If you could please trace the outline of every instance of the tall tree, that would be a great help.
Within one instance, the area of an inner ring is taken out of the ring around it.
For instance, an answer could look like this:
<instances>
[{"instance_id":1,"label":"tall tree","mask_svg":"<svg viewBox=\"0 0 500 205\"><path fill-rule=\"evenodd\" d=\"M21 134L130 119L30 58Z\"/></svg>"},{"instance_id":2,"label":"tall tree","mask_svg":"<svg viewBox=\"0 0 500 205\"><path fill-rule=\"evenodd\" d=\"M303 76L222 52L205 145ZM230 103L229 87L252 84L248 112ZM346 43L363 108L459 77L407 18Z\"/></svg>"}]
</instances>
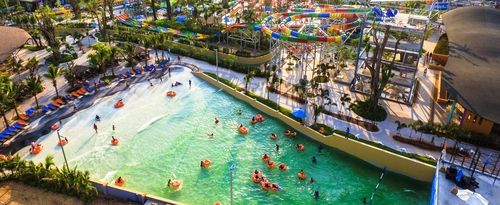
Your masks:
<instances>
[{"instance_id":1,"label":"tall tree","mask_svg":"<svg viewBox=\"0 0 500 205\"><path fill-rule=\"evenodd\" d=\"M171 19L172 17L172 7L171 2L170 0L166 0L166 10L168 19Z\"/></svg>"},{"instance_id":2,"label":"tall tree","mask_svg":"<svg viewBox=\"0 0 500 205\"><path fill-rule=\"evenodd\" d=\"M39 104L37 96L37 94L43 90L43 88L41 80L39 76L37 75L33 75L35 76L29 76L26 80L27 86L30 91L35 99L36 105L36 107L40 107Z\"/></svg>"},{"instance_id":3,"label":"tall tree","mask_svg":"<svg viewBox=\"0 0 500 205\"><path fill-rule=\"evenodd\" d=\"M373 55L367 57L367 63L364 63L370 72L371 80L370 85L371 91L369 100L370 102L369 110L373 112L377 109L379 100L389 80L393 75L392 68L386 65L382 62L386 45L390 36L389 34L391 27L390 25L385 25L382 30L379 28L374 26L372 30L372 35L375 46L373 50ZM383 31L384 35L382 39L379 38L380 31ZM369 45L367 53L370 53L370 47Z\"/></svg>"},{"instance_id":4,"label":"tall tree","mask_svg":"<svg viewBox=\"0 0 500 205\"><path fill-rule=\"evenodd\" d=\"M63 73L63 71L61 67L50 64L52 65L49 65L47 70L45 74L44 72L44 77L52 81L52 85L54 86L56 93L56 97L60 97L59 96L57 85L57 78L61 76Z\"/></svg>"},{"instance_id":5,"label":"tall tree","mask_svg":"<svg viewBox=\"0 0 500 205\"><path fill-rule=\"evenodd\" d=\"M6 111L8 108L10 97L10 90L8 89L8 85L11 81L10 80L7 76L3 75L0 75L0 114L1 114L5 124L5 128L9 126L9 124L8 120L6 116Z\"/></svg>"},{"instance_id":6,"label":"tall tree","mask_svg":"<svg viewBox=\"0 0 500 205\"><path fill-rule=\"evenodd\" d=\"M150 2L151 7L153 16L153 20L156 21L158 19L157 16L157 9L156 0L149 0Z\"/></svg>"},{"instance_id":7,"label":"tall tree","mask_svg":"<svg viewBox=\"0 0 500 205\"><path fill-rule=\"evenodd\" d=\"M105 73L106 69L105 68L110 58L111 48L110 46L100 42L92 46L93 52L94 53L89 54L88 57L89 63L95 68L97 73Z\"/></svg>"},{"instance_id":8,"label":"tall tree","mask_svg":"<svg viewBox=\"0 0 500 205\"><path fill-rule=\"evenodd\" d=\"M49 7L45 5L46 6L41 6L40 8L35 11L34 16L37 21L38 28L47 43L51 48L53 58L57 61L61 58L60 51L59 51L61 44L59 40L57 38L56 31L55 27L56 27L55 21L56 17L55 12Z\"/></svg>"},{"instance_id":9,"label":"tall tree","mask_svg":"<svg viewBox=\"0 0 500 205\"><path fill-rule=\"evenodd\" d=\"M19 84L17 84L13 82L9 79L8 83L7 81L6 83L6 87L7 91L11 94L9 96L10 100L12 103L14 111L18 119L20 118L20 116L17 107L18 107L17 102L17 100L20 95Z\"/></svg>"},{"instance_id":10,"label":"tall tree","mask_svg":"<svg viewBox=\"0 0 500 205\"><path fill-rule=\"evenodd\" d=\"M69 0L69 3L71 6L76 19L80 19L81 17L81 11L80 4L80 0Z\"/></svg>"},{"instance_id":11,"label":"tall tree","mask_svg":"<svg viewBox=\"0 0 500 205\"><path fill-rule=\"evenodd\" d=\"M106 38L107 31L107 27L106 6L106 2L102 2L99 0L85 0L85 7L88 13L97 21L97 25L101 34L102 38Z\"/></svg>"},{"instance_id":12,"label":"tall tree","mask_svg":"<svg viewBox=\"0 0 500 205\"><path fill-rule=\"evenodd\" d=\"M17 60L14 56L9 56L6 61L4 65L5 65L7 69L13 73L14 73L18 74L22 69L23 67L22 63L23 63L22 59Z\"/></svg>"},{"instance_id":13,"label":"tall tree","mask_svg":"<svg viewBox=\"0 0 500 205\"><path fill-rule=\"evenodd\" d=\"M255 76L255 72L256 71L252 70L246 74L244 78L245 84L245 90L249 91L248 90L248 86L251 81Z\"/></svg>"},{"instance_id":14,"label":"tall tree","mask_svg":"<svg viewBox=\"0 0 500 205\"><path fill-rule=\"evenodd\" d=\"M33 58L28 59L28 61L25 66L26 69L29 70L31 76L35 75L37 73L39 66L39 62L36 57L31 57Z\"/></svg>"}]
</instances>

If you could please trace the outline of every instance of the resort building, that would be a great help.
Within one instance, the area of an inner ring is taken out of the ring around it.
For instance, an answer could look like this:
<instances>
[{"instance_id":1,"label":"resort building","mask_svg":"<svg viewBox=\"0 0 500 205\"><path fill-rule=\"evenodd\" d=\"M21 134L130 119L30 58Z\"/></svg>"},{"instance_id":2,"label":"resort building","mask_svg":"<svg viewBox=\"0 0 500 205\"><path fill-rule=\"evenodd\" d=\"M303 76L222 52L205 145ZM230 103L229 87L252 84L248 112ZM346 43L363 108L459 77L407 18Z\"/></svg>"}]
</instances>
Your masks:
<instances>
[{"instance_id":1,"label":"resort building","mask_svg":"<svg viewBox=\"0 0 500 205\"><path fill-rule=\"evenodd\" d=\"M437 98L438 103L446 104L451 107L451 112L449 118L449 123L455 123L466 129L487 135L500 136L500 100L500 95L498 94L500 89L500 60L499 56L500 46L500 36L498 35L500 32L500 11L492 8L476 7L468 7L451 10L442 16L449 42L449 56L433 55L433 59L441 64L445 63L440 79L440 85Z\"/></svg>"}]
</instances>

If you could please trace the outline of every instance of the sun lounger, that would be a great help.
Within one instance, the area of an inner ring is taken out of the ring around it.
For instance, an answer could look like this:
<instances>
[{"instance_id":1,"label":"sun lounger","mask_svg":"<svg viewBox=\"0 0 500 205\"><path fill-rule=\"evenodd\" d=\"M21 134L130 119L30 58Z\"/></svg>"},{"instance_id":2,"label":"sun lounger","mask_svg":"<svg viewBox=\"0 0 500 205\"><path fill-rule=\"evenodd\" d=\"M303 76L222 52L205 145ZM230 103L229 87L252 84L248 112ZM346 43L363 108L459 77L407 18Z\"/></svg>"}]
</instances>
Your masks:
<instances>
[{"instance_id":1,"label":"sun lounger","mask_svg":"<svg viewBox=\"0 0 500 205\"><path fill-rule=\"evenodd\" d=\"M22 120L18 120L16 123L21 125L24 126L28 125L28 123L26 121Z\"/></svg>"},{"instance_id":2,"label":"sun lounger","mask_svg":"<svg viewBox=\"0 0 500 205\"><path fill-rule=\"evenodd\" d=\"M0 132L0 140L6 139L8 136L2 132L1 134Z\"/></svg>"},{"instance_id":3,"label":"sun lounger","mask_svg":"<svg viewBox=\"0 0 500 205\"><path fill-rule=\"evenodd\" d=\"M30 108L25 111L26 115L30 117L33 116L36 110L36 109L32 107Z\"/></svg>"},{"instance_id":4,"label":"sun lounger","mask_svg":"<svg viewBox=\"0 0 500 205\"><path fill-rule=\"evenodd\" d=\"M79 95L84 95L86 92L84 88L83 87L81 88L80 89L76 91Z\"/></svg>"},{"instance_id":5,"label":"sun lounger","mask_svg":"<svg viewBox=\"0 0 500 205\"><path fill-rule=\"evenodd\" d=\"M62 105L66 104L67 103L62 100L64 99L59 98L55 101L59 104Z\"/></svg>"},{"instance_id":6,"label":"sun lounger","mask_svg":"<svg viewBox=\"0 0 500 205\"><path fill-rule=\"evenodd\" d=\"M127 70L126 73L127 77L132 77L130 72Z\"/></svg>"},{"instance_id":7,"label":"sun lounger","mask_svg":"<svg viewBox=\"0 0 500 205\"><path fill-rule=\"evenodd\" d=\"M130 68L129 71L133 77L135 74L136 74L132 68Z\"/></svg>"},{"instance_id":8,"label":"sun lounger","mask_svg":"<svg viewBox=\"0 0 500 205\"><path fill-rule=\"evenodd\" d=\"M134 68L135 73L140 74L142 73L140 69L138 68Z\"/></svg>"},{"instance_id":9,"label":"sun lounger","mask_svg":"<svg viewBox=\"0 0 500 205\"><path fill-rule=\"evenodd\" d=\"M46 105L42 106L41 110L42 108L42 112L46 113L50 111L51 110L47 107L49 106L44 106Z\"/></svg>"},{"instance_id":10,"label":"sun lounger","mask_svg":"<svg viewBox=\"0 0 500 205\"><path fill-rule=\"evenodd\" d=\"M71 93L71 97L72 96L76 98L80 96L80 94L79 94L75 91Z\"/></svg>"},{"instance_id":11,"label":"sun lounger","mask_svg":"<svg viewBox=\"0 0 500 205\"><path fill-rule=\"evenodd\" d=\"M10 126L5 130L8 131L13 132L14 133L18 131L18 130L19 129L14 126Z\"/></svg>"},{"instance_id":12,"label":"sun lounger","mask_svg":"<svg viewBox=\"0 0 500 205\"><path fill-rule=\"evenodd\" d=\"M51 110L55 110L58 108L56 107L52 104L48 104L47 107Z\"/></svg>"},{"instance_id":13,"label":"sun lounger","mask_svg":"<svg viewBox=\"0 0 500 205\"><path fill-rule=\"evenodd\" d=\"M53 101L48 105L53 105L56 109L60 107L60 106L57 102Z\"/></svg>"},{"instance_id":14,"label":"sun lounger","mask_svg":"<svg viewBox=\"0 0 500 205\"><path fill-rule=\"evenodd\" d=\"M25 127L17 122L12 125L13 126L18 129L22 129Z\"/></svg>"},{"instance_id":15,"label":"sun lounger","mask_svg":"<svg viewBox=\"0 0 500 205\"><path fill-rule=\"evenodd\" d=\"M116 76L120 79L124 79L123 75L124 74L120 73Z\"/></svg>"}]
</instances>

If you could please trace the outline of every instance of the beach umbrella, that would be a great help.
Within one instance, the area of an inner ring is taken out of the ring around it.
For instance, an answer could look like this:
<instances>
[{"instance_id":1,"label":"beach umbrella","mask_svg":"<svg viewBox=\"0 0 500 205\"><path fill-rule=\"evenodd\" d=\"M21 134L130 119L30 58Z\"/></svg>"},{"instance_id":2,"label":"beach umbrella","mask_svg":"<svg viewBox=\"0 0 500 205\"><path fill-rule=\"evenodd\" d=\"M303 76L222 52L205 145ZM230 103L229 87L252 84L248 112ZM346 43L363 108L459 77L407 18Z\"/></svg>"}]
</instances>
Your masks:
<instances>
[{"instance_id":1,"label":"beach umbrella","mask_svg":"<svg viewBox=\"0 0 500 205\"><path fill-rule=\"evenodd\" d=\"M298 118L306 118L307 116L305 112L302 108L294 108L292 111L292 115L293 115Z\"/></svg>"}]
</instances>

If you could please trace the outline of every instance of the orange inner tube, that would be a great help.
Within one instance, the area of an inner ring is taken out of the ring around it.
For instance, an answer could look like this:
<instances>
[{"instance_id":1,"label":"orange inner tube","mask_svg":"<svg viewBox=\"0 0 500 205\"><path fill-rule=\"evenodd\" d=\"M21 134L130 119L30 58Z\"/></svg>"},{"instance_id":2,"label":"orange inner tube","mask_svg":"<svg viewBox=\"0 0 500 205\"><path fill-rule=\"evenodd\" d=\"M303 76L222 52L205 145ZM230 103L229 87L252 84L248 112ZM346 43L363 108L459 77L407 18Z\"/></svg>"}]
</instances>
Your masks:
<instances>
[{"instance_id":1,"label":"orange inner tube","mask_svg":"<svg viewBox=\"0 0 500 205\"><path fill-rule=\"evenodd\" d=\"M267 166L269 169L273 169L275 166L275 162L271 161L270 160L267 164Z\"/></svg>"},{"instance_id":2,"label":"orange inner tube","mask_svg":"<svg viewBox=\"0 0 500 205\"><path fill-rule=\"evenodd\" d=\"M170 184L171 188L176 189L177 189L181 186L181 182L177 180L173 180Z\"/></svg>"},{"instance_id":3,"label":"orange inner tube","mask_svg":"<svg viewBox=\"0 0 500 205\"><path fill-rule=\"evenodd\" d=\"M300 180L301 178L302 180L306 179L306 177L305 173L300 172L297 174Z\"/></svg>"},{"instance_id":4,"label":"orange inner tube","mask_svg":"<svg viewBox=\"0 0 500 205\"><path fill-rule=\"evenodd\" d=\"M121 180L117 179L115 181L115 185L119 186L123 186L125 183L125 182L122 178Z\"/></svg>"},{"instance_id":5,"label":"orange inner tube","mask_svg":"<svg viewBox=\"0 0 500 205\"><path fill-rule=\"evenodd\" d=\"M252 179L254 183L260 183L262 179L261 177L258 177L258 174L254 174L256 173L252 174Z\"/></svg>"},{"instance_id":6,"label":"orange inner tube","mask_svg":"<svg viewBox=\"0 0 500 205\"><path fill-rule=\"evenodd\" d=\"M276 135L270 135L270 138L273 140L275 140L279 137Z\"/></svg>"},{"instance_id":7,"label":"orange inner tube","mask_svg":"<svg viewBox=\"0 0 500 205\"><path fill-rule=\"evenodd\" d=\"M43 147L41 147L43 146L39 144L37 145L32 149L31 153L33 154L37 154L41 152Z\"/></svg>"},{"instance_id":8,"label":"orange inner tube","mask_svg":"<svg viewBox=\"0 0 500 205\"><path fill-rule=\"evenodd\" d=\"M65 139L61 139L58 144L61 146L63 146L67 144L69 142Z\"/></svg>"},{"instance_id":9,"label":"orange inner tube","mask_svg":"<svg viewBox=\"0 0 500 205\"><path fill-rule=\"evenodd\" d=\"M117 101L119 102L115 103L114 107L116 108L120 108L124 106L124 103L121 101Z\"/></svg>"},{"instance_id":10,"label":"orange inner tube","mask_svg":"<svg viewBox=\"0 0 500 205\"><path fill-rule=\"evenodd\" d=\"M222 203L220 202L214 202L214 204L212 205L222 205Z\"/></svg>"},{"instance_id":11,"label":"orange inner tube","mask_svg":"<svg viewBox=\"0 0 500 205\"><path fill-rule=\"evenodd\" d=\"M176 92L174 91L168 91L166 95L170 97L172 97L176 96Z\"/></svg>"},{"instance_id":12,"label":"orange inner tube","mask_svg":"<svg viewBox=\"0 0 500 205\"><path fill-rule=\"evenodd\" d=\"M119 141L118 139L112 139L111 142L112 145L118 145Z\"/></svg>"},{"instance_id":13,"label":"orange inner tube","mask_svg":"<svg viewBox=\"0 0 500 205\"><path fill-rule=\"evenodd\" d=\"M270 160L270 157L265 155L262 157L262 160L267 162L268 161Z\"/></svg>"},{"instance_id":14,"label":"orange inner tube","mask_svg":"<svg viewBox=\"0 0 500 205\"><path fill-rule=\"evenodd\" d=\"M280 170L285 170L283 171L288 170L288 166L287 166L284 164L280 164L279 167Z\"/></svg>"},{"instance_id":15,"label":"orange inner tube","mask_svg":"<svg viewBox=\"0 0 500 205\"><path fill-rule=\"evenodd\" d=\"M305 145L300 144L295 148L299 151L303 151L305 147L303 146Z\"/></svg>"},{"instance_id":16,"label":"orange inner tube","mask_svg":"<svg viewBox=\"0 0 500 205\"><path fill-rule=\"evenodd\" d=\"M244 127L240 127L239 130L239 132L242 134L248 134L248 128L243 126Z\"/></svg>"},{"instance_id":17,"label":"orange inner tube","mask_svg":"<svg viewBox=\"0 0 500 205\"><path fill-rule=\"evenodd\" d=\"M208 168L211 164L211 161L209 160L203 160L202 165L204 168Z\"/></svg>"}]
</instances>

